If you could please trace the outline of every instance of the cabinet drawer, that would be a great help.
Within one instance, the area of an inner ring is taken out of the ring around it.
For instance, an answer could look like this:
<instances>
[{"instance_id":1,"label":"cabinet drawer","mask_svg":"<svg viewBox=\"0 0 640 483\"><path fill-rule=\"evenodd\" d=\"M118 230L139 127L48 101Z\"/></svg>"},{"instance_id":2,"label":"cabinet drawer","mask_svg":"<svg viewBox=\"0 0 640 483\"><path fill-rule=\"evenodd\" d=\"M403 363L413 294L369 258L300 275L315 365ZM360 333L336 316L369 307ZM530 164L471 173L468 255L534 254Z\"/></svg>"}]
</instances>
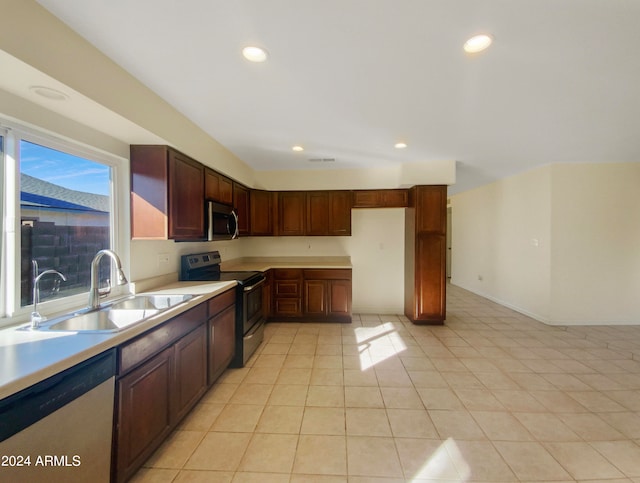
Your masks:
<instances>
[{"instance_id":1,"label":"cabinet drawer","mask_svg":"<svg viewBox=\"0 0 640 483\"><path fill-rule=\"evenodd\" d=\"M222 311L227 307L231 305L235 302L236 294L236 287L224 292L221 294L214 297L208 301L208 313L209 319Z\"/></svg>"},{"instance_id":2,"label":"cabinet drawer","mask_svg":"<svg viewBox=\"0 0 640 483\"><path fill-rule=\"evenodd\" d=\"M277 280L297 280L302 278L302 269L274 269L274 278Z\"/></svg>"},{"instance_id":3,"label":"cabinet drawer","mask_svg":"<svg viewBox=\"0 0 640 483\"><path fill-rule=\"evenodd\" d=\"M304 280L351 280L351 275L352 271L349 269L304 269Z\"/></svg>"},{"instance_id":4,"label":"cabinet drawer","mask_svg":"<svg viewBox=\"0 0 640 483\"><path fill-rule=\"evenodd\" d=\"M274 311L277 316L302 316L302 302L300 298L276 298L274 301Z\"/></svg>"},{"instance_id":5,"label":"cabinet drawer","mask_svg":"<svg viewBox=\"0 0 640 483\"><path fill-rule=\"evenodd\" d=\"M276 280L274 284L274 295L277 297L293 297L293 298L301 296L301 281L295 280Z\"/></svg>"},{"instance_id":6,"label":"cabinet drawer","mask_svg":"<svg viewBox=\"0 0 640 483\"><path fill-rule=\"evenodd\" d=\"M170 320L129 342L119 348L118 365L118 374L121 375L152 356L190 332L198 326L206 321L206 305L203 303Z\"/></svg>"}]
</instances>

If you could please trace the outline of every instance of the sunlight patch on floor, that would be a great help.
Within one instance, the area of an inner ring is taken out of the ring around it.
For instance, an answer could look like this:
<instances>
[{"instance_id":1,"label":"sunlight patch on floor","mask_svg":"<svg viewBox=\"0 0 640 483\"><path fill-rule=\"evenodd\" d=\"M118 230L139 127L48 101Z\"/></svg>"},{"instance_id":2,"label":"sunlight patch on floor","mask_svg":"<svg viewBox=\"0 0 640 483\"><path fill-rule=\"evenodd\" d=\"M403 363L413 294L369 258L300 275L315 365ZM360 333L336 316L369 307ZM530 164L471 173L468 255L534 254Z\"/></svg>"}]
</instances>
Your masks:
<instances>
[{"instance_id":1,"label":"sunlight patch on floor","mask_svg":"<svg viewBox=\"0 0 640 483\"><path fill-rule=\"evenodd\" d=\"M360 360L361 371L365 371L384 361L405 351L407 347L392 322L384 322L376 326L360 327L355 328L355 332Z\"/></svg>"},{"instance_id":2,"label":"sunlight patch on floor","mask_svg":"<svg viewBox=\"0 0 640 483\"><path fill-rule=\"evenodd\" d=\"M449 438L444 441L417 472L412 477L411 481L434 480L441 480L449 482L458 482L462 483L468 481L471 475L471 470L460 450L452 438Z\"/></svg>"}]
</instances>

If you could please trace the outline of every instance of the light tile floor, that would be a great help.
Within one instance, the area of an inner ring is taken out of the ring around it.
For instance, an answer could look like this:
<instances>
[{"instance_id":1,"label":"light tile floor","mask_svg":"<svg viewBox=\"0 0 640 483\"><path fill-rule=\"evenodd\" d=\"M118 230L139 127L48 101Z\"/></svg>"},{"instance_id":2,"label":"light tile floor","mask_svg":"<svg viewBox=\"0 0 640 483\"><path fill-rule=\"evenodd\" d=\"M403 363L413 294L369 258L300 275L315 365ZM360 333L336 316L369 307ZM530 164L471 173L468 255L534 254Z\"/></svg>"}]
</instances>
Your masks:
<instances>
[{"instance_id":1,"label":"light tile floor","mask_svg":"<svg viewBox=\"0 0 640 483\"><path fill-rule=\"evenodd\" d=\"M640 482L640 326L550 327L454 286L448 286L448 317L445 326L416 326L396 315L358 315L351 324L268 323L265 342L246 368L228 370L168 440L133 478L138 482L336 482L484 482L583 481Z\"/></svg>"}]
</instances>

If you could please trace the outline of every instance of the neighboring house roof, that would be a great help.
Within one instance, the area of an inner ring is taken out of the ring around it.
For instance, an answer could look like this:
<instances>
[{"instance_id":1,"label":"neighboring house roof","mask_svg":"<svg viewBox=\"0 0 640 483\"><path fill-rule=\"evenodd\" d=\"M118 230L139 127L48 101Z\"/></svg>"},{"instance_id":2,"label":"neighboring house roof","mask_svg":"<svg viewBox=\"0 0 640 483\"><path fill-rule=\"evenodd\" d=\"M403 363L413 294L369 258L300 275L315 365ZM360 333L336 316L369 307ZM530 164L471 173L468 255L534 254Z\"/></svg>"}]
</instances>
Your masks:
<instances>
[{"instance_id":1,"label":"neighboring house roof","mask_svg":"<svg viewBox=\"0 0 640 483\"><path fill-rule=\"evenodd\" d=\"M21 191L20 196L22 204L35 206L73 210L109 212L110 208L110 202L108 196L84 192L68 189L58 185L21 173L20 187Z\"/></svg>"}]
</instances>

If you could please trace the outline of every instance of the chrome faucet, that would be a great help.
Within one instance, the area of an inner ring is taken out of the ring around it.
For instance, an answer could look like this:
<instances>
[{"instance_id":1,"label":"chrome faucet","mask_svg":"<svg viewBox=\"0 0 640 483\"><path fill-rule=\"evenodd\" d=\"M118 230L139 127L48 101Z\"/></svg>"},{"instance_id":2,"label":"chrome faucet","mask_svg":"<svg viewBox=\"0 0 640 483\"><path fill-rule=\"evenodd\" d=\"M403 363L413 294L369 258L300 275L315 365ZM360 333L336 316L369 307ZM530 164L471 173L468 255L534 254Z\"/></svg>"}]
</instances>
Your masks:
<instances>
[{"instance_id":1,"label":"chrome faucet","mask_svg":"<svg viewBox=\"0 0 640 483\"><path fill-rule=\"evenodd\" d=\"M31 314L31 329L38 329L42 321L46 320L46 317L41 316L38 311L37 308L40 296L39 283L43 276L50 274L54 274L60 277L61 281L67 281L67 278L59 271L51 269L46 270L39 274L38 273L38 265L36 260L32 260L33 270L33 292L32 296L33 300L33 310ZM59 290L59 280L54 281L54 291Z\"/></svg>"},{"instance_id":2,"label":"chrome faucet","mask_svg":"<svg viewBox=\"0 0 640 483\"><path fill-rule=\"evenodd\" d=\"M100 304L99 301L102 296L105 296L110 293L111 287L110 281L108 281L108 286L105 291L101 291L98 286L99 286L98 274L99 270L99 262L104 255L108 255L112 259L115 264L117 273L117 285L124 285L128 282L122 269L121 261L120 260L116 253L108 249L104 249L97 252L91 263L91 283L89 295L89 303L88 307L91 309L98 309Z\"/></svg>"}]
</instances>

